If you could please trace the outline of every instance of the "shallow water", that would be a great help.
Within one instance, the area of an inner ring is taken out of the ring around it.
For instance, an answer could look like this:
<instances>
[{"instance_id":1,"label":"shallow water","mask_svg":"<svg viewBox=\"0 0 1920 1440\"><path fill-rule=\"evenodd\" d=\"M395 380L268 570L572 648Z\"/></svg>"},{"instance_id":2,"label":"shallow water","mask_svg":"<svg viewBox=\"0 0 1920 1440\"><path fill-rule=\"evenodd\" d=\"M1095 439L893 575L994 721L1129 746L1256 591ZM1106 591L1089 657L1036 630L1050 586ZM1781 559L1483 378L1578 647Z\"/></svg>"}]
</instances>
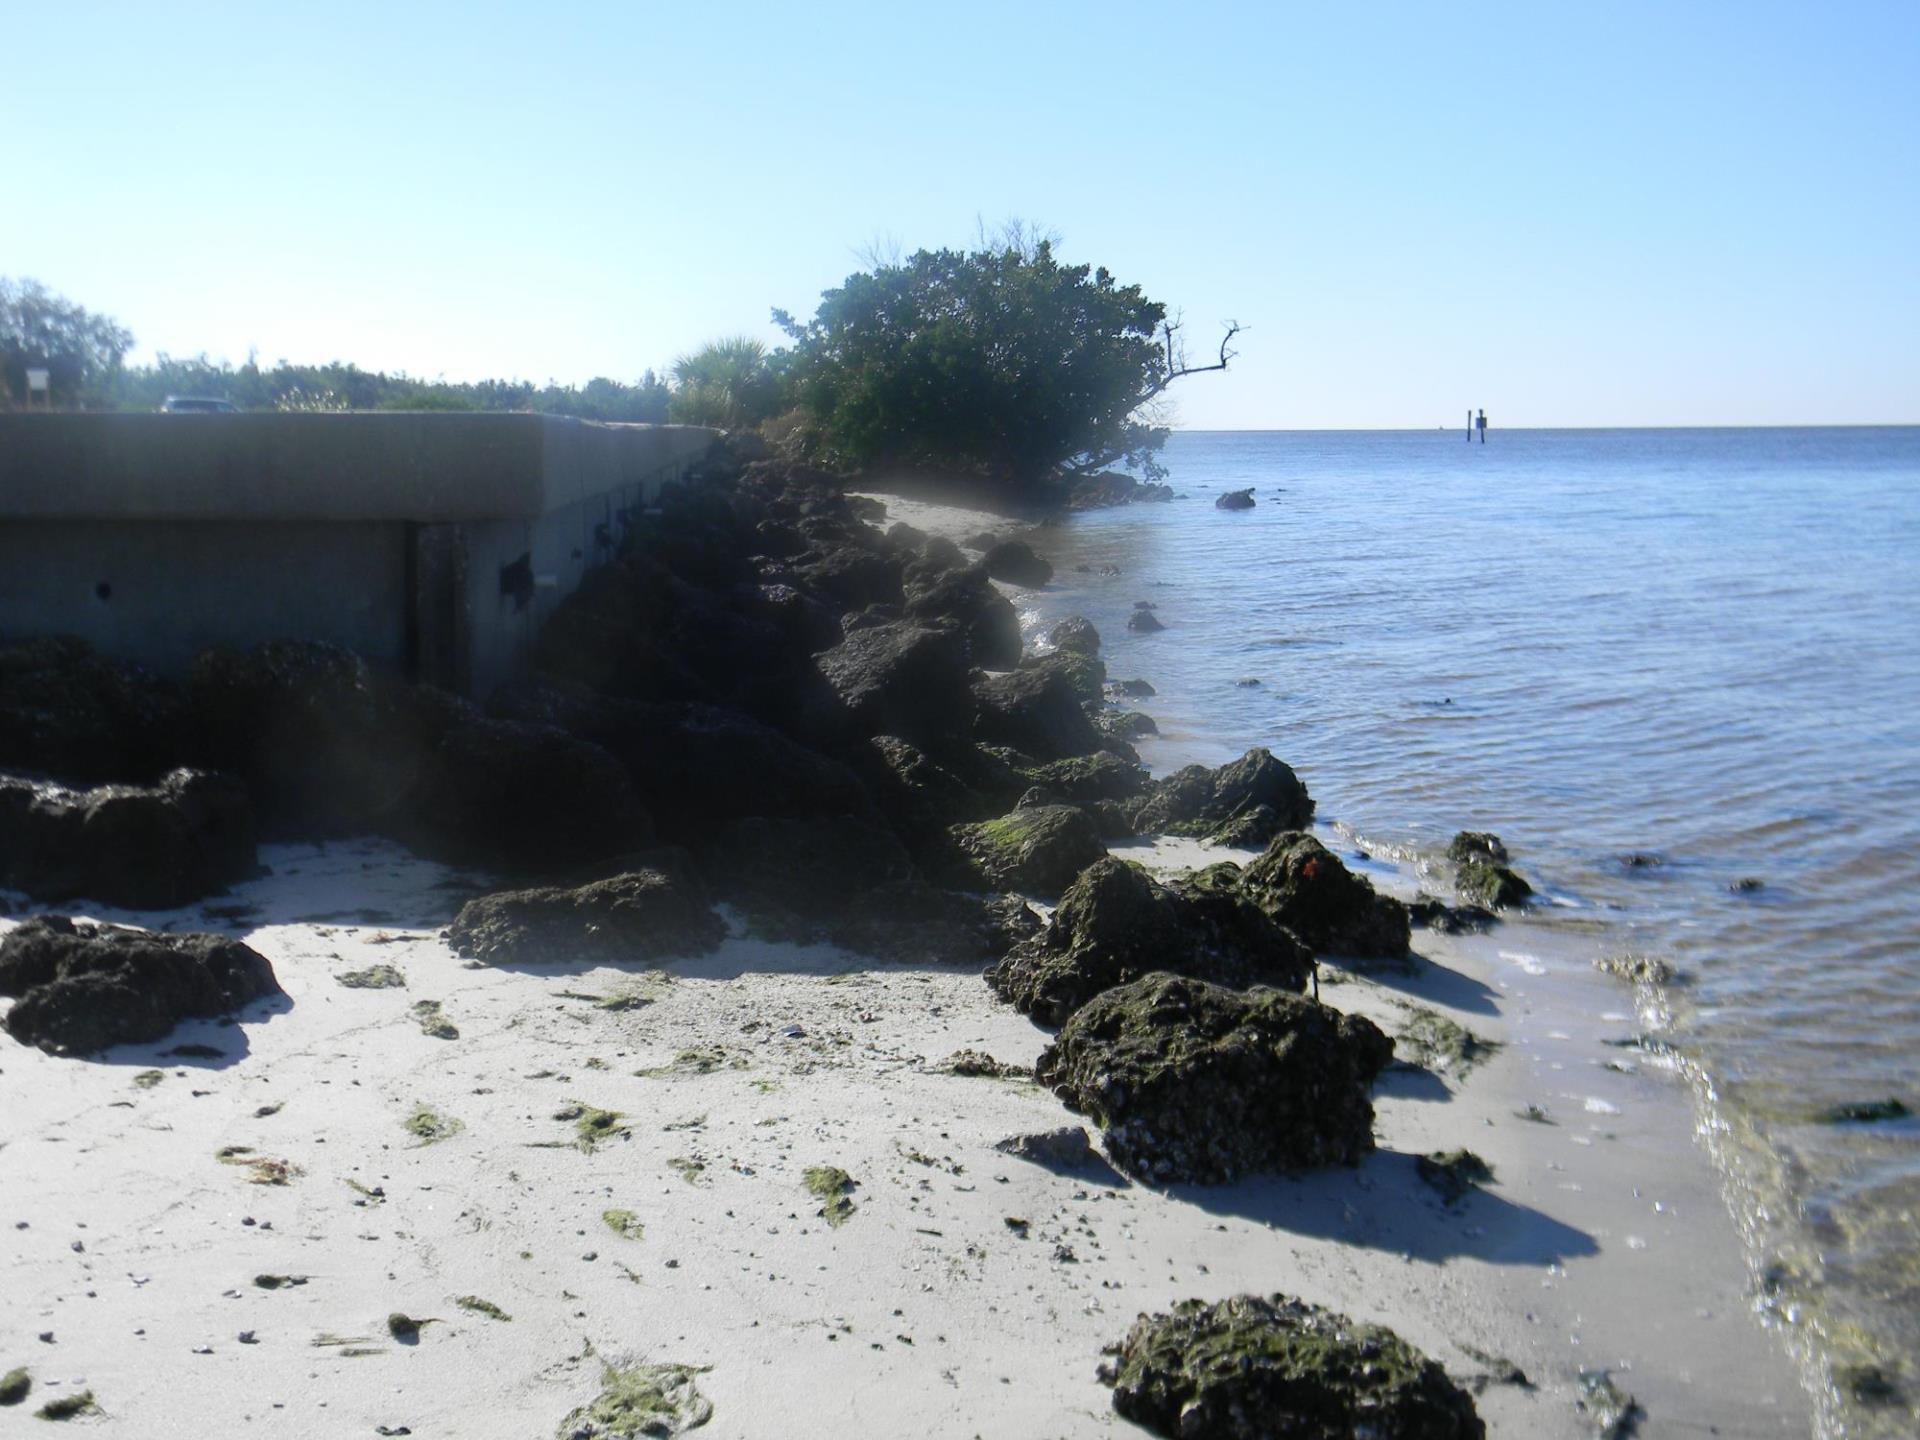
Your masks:
<instances>
[{"instance_id":1,"label":"shallow water","mask_svg":"<svg viewBox=\"0 0 1920 1440\"><path fill-rule=\"evenodd\" d=\"M1162 729L1141 751L1157 771L1266 744L1300 771L1328 817L1376 844L1432 851L1459 828L1494 829L1549 900L1605 921L1615 947L1668 955L1687 979L1672 997L1679 1033L1702 1069L1709 1143L1728 1172L1737 1212L1779 1308L1840 1365L1874 1364L1911 1402L1920 1379L1920 1120L1838 1127L1808 1121L1828 1105L1893 1096L1920 1107L1920 428L1495 432L1483 447L1453 432L1180 433L1164 454L1179 501L1076 516L1036 537L1058 573L1026 606L1030 624L1082 612L1100 628L1111 677L1146 677L1160 693L1138 703ZM1848 1435L1910 1434L1908 1404L1886 1399L1838 1411ZM1152 636L1128 632L1125 617L1144 599L1168 628ZM1253 511L1217 511L1214 496L1252 485Z\"/></svg>"}]
</instances>

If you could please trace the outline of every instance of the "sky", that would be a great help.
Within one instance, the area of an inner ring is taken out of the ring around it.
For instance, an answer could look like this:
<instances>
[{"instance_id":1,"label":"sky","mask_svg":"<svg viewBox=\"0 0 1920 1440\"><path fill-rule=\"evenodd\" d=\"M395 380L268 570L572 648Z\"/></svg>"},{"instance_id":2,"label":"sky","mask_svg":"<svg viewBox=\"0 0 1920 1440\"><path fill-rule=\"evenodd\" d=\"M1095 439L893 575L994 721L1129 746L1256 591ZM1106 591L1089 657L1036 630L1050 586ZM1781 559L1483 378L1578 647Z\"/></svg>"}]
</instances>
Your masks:
<instances>
[{"instance_id":1,"label":"sky","mask_svg":"<svg viewBox=\"0 0 1920 1440\"><path fill-rule=\"evenodd\" d=\"M1459 424L1470 406L1509 426L1920 422L1920 3L1301 4L839 3L88 4L0 0L0 276L31 277L132 329L136 353L356 363L446 379L636 377L715 336L775 339L772 306L802 314L877 250L966 245L980 228L1018 217L1058 234L1065 258L1104 265L1181 314L1194 352L1211 350L1226 320L1245 325L1231 369L1179 384L1174 422L1193 428L1372 428Z\"/></svg>"}]
</instances>

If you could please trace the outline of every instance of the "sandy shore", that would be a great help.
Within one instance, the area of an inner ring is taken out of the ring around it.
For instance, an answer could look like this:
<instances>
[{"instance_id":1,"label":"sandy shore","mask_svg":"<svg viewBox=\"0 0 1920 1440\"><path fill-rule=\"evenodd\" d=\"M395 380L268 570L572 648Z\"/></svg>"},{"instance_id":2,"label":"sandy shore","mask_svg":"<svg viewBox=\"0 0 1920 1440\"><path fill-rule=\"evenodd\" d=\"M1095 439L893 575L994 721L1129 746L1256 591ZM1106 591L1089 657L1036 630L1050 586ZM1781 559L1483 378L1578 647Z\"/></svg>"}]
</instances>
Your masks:
<instances>
[{"instance_id":1,"label":"sandy shore","mask_svg":"<svg viewBox=\"0 0 1920 1440\"><path fill-rule=\"evenodd\" d=\"M50 1398L92 1390L102 1413L77 1423L154 1439L267 1433L471 1437L550 1435L599 1389L605 1363L692 1364L717 1436L1083 1436L1142 1433L1113 1414L1095 1367L1137 1314L1185 1297L1281 1291L1392 1326L1466 1380L1510 1360L1535 1386L1489 1383L1477 1401L1495 1436L1589 1436L1576 1404L1580 1372L1606 1368L1647 1412L1647 1435L1806 1436L1809 1410L1782 1348L1753 1318L1748 1274L1680 1082L1647 1055L1606 1045L1643 1027L1630 992L1590 968L1603 941L1574 914L1512 921L1479 938L1415 934L1422 960L1411 975L1327 976L1322 998L1401 1032L1424 1006L1498 1046L1473 1069L1398 1068L1378 1088L1377 1154L1355 1171L1157 1193L1096 1165L1053 1169L997 1151L996 1143L1076 1120L1030 1079L955 1075L943 1063L964 1048L1027 1067L1050 1037L994 998L977 970L732 938L711 956L642 967L472 967L452 954L439 930L484 879L370 841L268 848L269 875L207 905L165 914L94 913L159 928L227 930L271 958L288 999L83 1063L0 1042L0 1233L6 1236L0 1370L29 1366L36 1388L20 1418ZM1496 1181L1452 1208L1416 1176L1414 1156L1460 1145L1491 1163ZM851 1175L853 1214L831 1226L803 1176L820 1165ZM1120 852L1166 871L1213 858L1190 842L1141 843ZM1421 877L1388 860L1350 860L1385 888L1409 895ZM619 1112L597 1145L580 1145L574 1106ZM401 972L404 987L347 988L338 977L380 964ZM393 1311L437 1320L409 1344L388 1335ZM458 1038L425 1034L416 1005L436 1001ZM424 1111L447 1132L429 1141L410 1128Z\"/></svg>"}]
</instances>

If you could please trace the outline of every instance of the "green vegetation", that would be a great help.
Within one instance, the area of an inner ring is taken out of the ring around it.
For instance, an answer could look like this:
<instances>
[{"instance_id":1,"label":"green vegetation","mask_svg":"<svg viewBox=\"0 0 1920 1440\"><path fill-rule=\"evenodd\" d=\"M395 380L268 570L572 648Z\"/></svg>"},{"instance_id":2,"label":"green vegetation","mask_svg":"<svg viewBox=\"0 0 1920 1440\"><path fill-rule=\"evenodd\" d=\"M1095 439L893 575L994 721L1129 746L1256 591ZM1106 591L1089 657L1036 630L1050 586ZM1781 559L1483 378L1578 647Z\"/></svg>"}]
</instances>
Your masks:
<instances>
[{"instance_id":1,"label":"green vegetation","mask_svg":"<svg viewBox=\"0 0 1920 1440\"><path fill-rule=\"evenodd\" d=\"M73 1395L60 1397L49 1401L36 1412L40 1418L51 1421L63 1421L100 1412L91 1389Z\"/></svg>"},{"instance_id":2,"label":"green vegetation","mask_svg":"<svg viewBox=\"0 0 1920 1440\"><path fill-rule=\"evenodd\" d=\"M574 1122L577 1148L591 1152L603 1141L617 1135L624 1137L630 1133L620 1122L623 1118L620 1113L596 1108L579 1102L571 1102L555 1113L554 1120Z\"/></svg>"},{"instance_id":3,"label":"green vegetation","mask_svg":"<svg viewBox=\"0 0 1920 1440\"><path fill-rule=\"evenodd\" d=\"M513 1317L492 1302L475 1295L466 1295L457 1298L455 1302L460 1308L475 1313L481 1314L500 1322L510 1322Z\"/></svg>"},{"instance_id":4,"label":"green vegetation","mask_svg":"<svg viewBox=\"0 0 1920 1440\"><path fill-rule=\"evenodd\" d=\"M852 1217L856 1209L850 1197L851 1191L856 1188L856 1182L841 1168L830 1166L815 1166L805 1170L803 1178L804 1187L821 1203L820 1215L836 1228Z\"/></svg>"},{"instance_id":5,"label":"green vegetation","mask_svg":"<svg viewBox=\"0 0 1920 1440\"><path fill-rule=\"evenodd\" d=\"M1081 474L1126 461L1158 477L1154 457L1169 433L1142 414L1173 380L1194 370L1224 368L1231 354L1223 340L1219 364L1189 368L1180 355L1178 326L1136 286L1120 286L1106 269L1061 264L1051 239L1016 226L972 251L927 250L855 275L823 294L813 319L803 324L781 310L773 317L795 342L785 365L792 398L812 423L812 440L824 460L858 468L904 463L967 470L1025 487L1061 471Z\"/></svg>"},{"instance_id":6,"label":"green vegetation","mask_svg":"<svg viewBox=\"0 0 1920 1440\"><path fill-rule=\"evenodd\" d=\"M140 1072L133 1077L133 1083L137 1088L150 1089L160 1084L166 1078L164 1070L151 1069Z\"/></svg>"},{"instance_id":7,"label":"green vegetation","mask_svg":"<svg viewBox=\"0 0 1920 1440\"><path fill-rule=\"evenodd\" d=\"M668 418L676 422L733 429L758 425L772 415L780 399L779 379L770 365L766 345L744 336L711 341L692 353L678 357L671 368L675 384L668 405Z\"/></svg>"},{"instance_id":8,"label":"green vegetation","mask_svg":"<svg viewBox=\"0 0 1920 1440\"><path fill-rule=\"evenodd\" d=\"M337 983L348 988L403 988L407 983L403 974L394 966L384 963L378 963L361 970L344 972L335 976Z\"/></svg>"},{"instance_id":9,"label":"green vegetation","mask_svg":"<svg viewBox=\"0 0 1920 1440\"><path fill-rule=\"evenodd\" d=\"M439 1114L424 1105L418 1105L410 1116L403 1124L403 1128L418 1139L423 1147L446 1139L460 1132L464 1127L462 1122L457 1119Z\"/></svg>"},{"instance_id":10,"label":"green vegetation","mask_svg":"<svg viewBox=\"0 0 1920 1440\"><path fill-rule=\"evenodd\" d=\"M449 1040L458 1039L460 1033L455 1025L443 1016L441 1004L437 1001L423 1000L415 1004L412 1008L422 1033L428 1037Z\"/></svg>"},{"instance_id":11,"label":"green vegetation","mask_svg":"<svg viewBox=\"0 0 1920 1440\"><path fill-rule=\"evenodd\" d=\"M714 1408L696 1388L695 1377L710 1368L675 1364L639 1365L624 1370L607 1367L603 1373L602 1390L589 1404L575 1409L561 1423L556 1433L563 1440L579 1435L591 1435L606 1440L652 1440L679 1435L707 1424Z\"/></svg>"},{"instance_id":12,"label":"green vegetation","mask_svg":"<svg viewBox=\"0 0 1920 1440\"><path fill-rule=\"evenodd\" d=\"M135 337L108 317L92 313L28 278L16 282L0 276L0 407L26 398L26 371L31 368L48 369L51 401L57 406L97 405L110 398L122 377L122 362Z\"/></svg>"},{"instance_id":13,"label":"green vegetation","mask_svg":"<svg viewBox=\"0 0 1920 1440\"><path fill-rule=\"evenodd\" d=\"M607 1227L616 1234L626 1239L639 1240L644 1237L644 1224L633 1211L619 1208L609 1208L603 1212L602 1218Z\"/></svg>"}]
</instances>

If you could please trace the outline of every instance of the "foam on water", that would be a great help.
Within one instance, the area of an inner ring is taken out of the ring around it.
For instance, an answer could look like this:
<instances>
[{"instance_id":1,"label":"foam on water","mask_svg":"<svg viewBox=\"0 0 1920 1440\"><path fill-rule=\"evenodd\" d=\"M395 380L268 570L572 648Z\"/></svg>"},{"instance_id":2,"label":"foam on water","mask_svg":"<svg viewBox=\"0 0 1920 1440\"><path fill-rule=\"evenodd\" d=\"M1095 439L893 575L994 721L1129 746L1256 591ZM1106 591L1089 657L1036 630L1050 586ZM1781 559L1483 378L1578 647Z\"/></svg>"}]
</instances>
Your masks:
<instances>
[{"instance_id":1,"label":"foam on water","mask_svg":"<svg viewBox=\"0 0 1920 1440\"><path fill-rule=\"evenodd\" d=\"M1456 829L1497 830L1561 924L1602 926L1620 950L1671 956L1686 982L1666 1004L1703 1106L1702 1138L1733 1180L1735 1203L1768 1291L1846 1366L1876 1365L1912 1399L1920 1381L1920 1121L1835 1126L1811 1118L1836 1103L1899 1096L1919 1110L1914 1057L1920 1050L1920 429L1498 432L1482 447L1454 432L1177 434L1164 455L1181 501L1083 515L1036 538L1057 568L1053 587L1022 599L1029 628L1078 612L1099 626L1110 676L1150 678L1159 694L1137 702L1162 732L1140 748L1157 772L1265 744L1301 771L1326 816L1382 854L1432 855ZM1906 1405L1837 1405L1848 1435L1903 1435L1913 1416ZM1164 633L1129 633L1125 620L1138 600L1154 602ZM1255 510L1218 512L1215 495L1251 485Z\"/></svg>"}]
</instances>

